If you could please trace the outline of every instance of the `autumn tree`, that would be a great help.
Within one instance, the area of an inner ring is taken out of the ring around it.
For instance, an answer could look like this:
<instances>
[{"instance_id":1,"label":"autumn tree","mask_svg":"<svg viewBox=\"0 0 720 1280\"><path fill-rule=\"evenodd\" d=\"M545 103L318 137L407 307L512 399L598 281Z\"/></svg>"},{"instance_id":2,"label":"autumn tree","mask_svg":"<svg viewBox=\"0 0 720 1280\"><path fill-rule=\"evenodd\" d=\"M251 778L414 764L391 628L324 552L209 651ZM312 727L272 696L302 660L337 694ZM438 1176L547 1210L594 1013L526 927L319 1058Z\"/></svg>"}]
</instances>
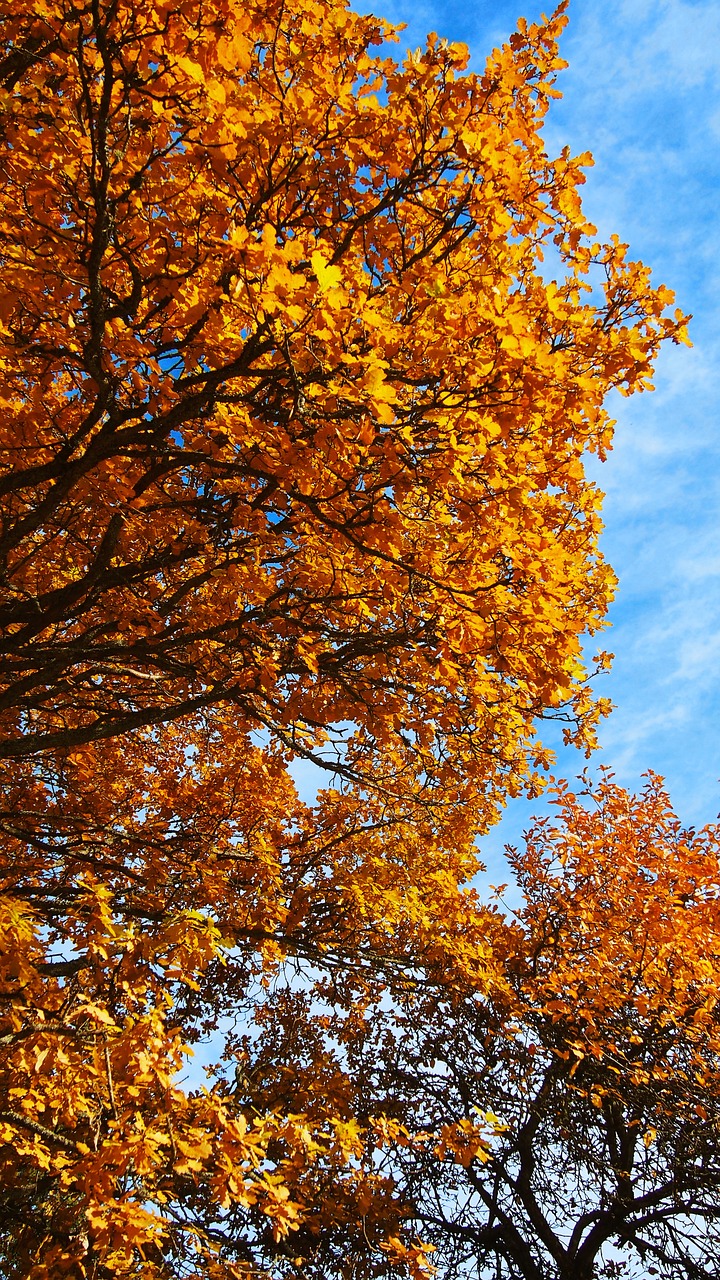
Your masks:
<instances>
[{"instance_id":1,"label":"autumn tree","mask_svg":"<svg viewBox=\"0 0 720 1280\"><path fill-rule=\"evenodd\" d=\"M356 1110L391 1116L397 1126L394 1147L385 1153L385 1169L408 1213L405 1228L436 1248L432 1258L441 1276L517 1280L589 1280L603 1276L703 1280L720 1274L720 830L716 824L697 832L682 829L658 777L650 776L641 795L631 796L606 776L584 796L560 788L555 816L537 822L511 860L524 898L521 908L494 921L495 954L504 954L503 979L482 991L449 993L444 1002L416 987L390 1009L368 1008L345 1042L349 1077L358 1093ZM343 1275L317 1237L308 1253L317 1274ZM271 1089L280 1056L276 1047L271 1061L259 1051L254 1076ZM343 1044L344 1020L336 1014L327 1031Z\"/></svg>"},{"instance_id":2,"label":"autumn tree","mask_svg":"<svg viewBox=\"0 0 720 1280\"><path fill-rule=\"evenodd\" d=\"M474 842L508 795L535 786L548 755L535 731L543 717L561 718L574 740L590 746L597 716L580 655L581 637L601 627L614 581L598 550L600 493L584 474L583 455L610 447L605 394L645 388L660 341L682 337L682 319L617 240L601 245L579 207L584 157L546 155L540 129L554 86L563 9L540 27L523 26L477 76L466 71L467 51L434 38L400 65L377 50L393 31L332 1L39 0L33 7L0 2L2 108L0 553L3 591L0 678L3 974L0 1085L4 1269L10 1277L248 1275L303 1222L323 1231L367 1199L381 1255L421 1268L422 1251L393 1237L403 1213L388 1179L358 1152L390 1141L384 1117L353 1117L350 1095L317 1036L311 1074L328 1085L323 1103L291 1090L261 1111L221 1078L210 1090L182 1089L179 1074L190 1046L235 1018L227 1052L242 1055L242 1029L279 971L295 965L300 1000L309 967L357 1003L411 980L484 984L492 964L483 918L461 887L477 866ZM314 805L299 801L292 769L311 760L328 778Z\"/></svg>"}]
</instances>

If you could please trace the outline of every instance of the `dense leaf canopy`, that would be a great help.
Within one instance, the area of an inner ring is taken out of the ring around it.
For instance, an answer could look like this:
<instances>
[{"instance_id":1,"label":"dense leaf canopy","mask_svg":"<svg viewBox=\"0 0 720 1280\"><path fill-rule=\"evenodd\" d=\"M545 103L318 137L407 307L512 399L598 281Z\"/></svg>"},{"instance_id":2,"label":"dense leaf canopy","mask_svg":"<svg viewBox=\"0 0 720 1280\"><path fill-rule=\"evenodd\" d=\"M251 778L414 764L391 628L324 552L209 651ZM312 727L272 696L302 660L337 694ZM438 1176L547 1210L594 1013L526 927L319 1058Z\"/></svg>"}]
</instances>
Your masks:
<instances>
[{"instance_id":1,"label":"dense leaf canopy","mask_svg":"<svg viewBox=\"0 0 720 1280\"><path fill-rule=\"evenodd\" d=\"M503 978L479 991L451 991L445 999L416 987L388 1008L368 1007L346 1046L356 1110L392 1116L398 1128L384 1166L408 1212L407 1225L436 1250L430 1257L442 1276L513 1280L581 1280L610 1277L704 1280L720 1275L720 991L720 829L715 825L700 832L683 830L658 779L651 776L641 796L631 796L606 776L590 794L578 797L563 787L557 795L557 816L539 821L511 860L524 896L519 910L487 924ZM258 1057L254 1078L271 1088L279 1050L269 1045ZM317 1275L345 1273L319 1241L313 1259ZM328 1023L340 1045L344 1039L343 1019Z\"/></svg>"},{"instance_id":2,"label":"dense leaf canopy","mask_svg":"<svg viewBox=\"0 0 720 1280\"><path fill-rule=\"evenodd\" d=\"M539 28L523 26L477 76L466 71L467 51L434 38L400 65L384 51L392 28L330 0L143 0L1 0L0 316L2 653L0 657L1 853L0 1121L5 1271L9 1277L237 1277L270 1268L296 1232L355 1234L361 1275L389 1261L419 1273L425 1264L381 1160L395 1139L391 1116L353 1114L352 1090L306 997L314 982L352 1018L411 985L485 991L498 969L489 917L464 887L477 865L474 843L509 794L535 788L548 756L535 727L551 716L588 747L601 706L589 695L580 639L602 626L614 579L598 551L600 493L584 474L583 455L609 448L606 393L646 388L660 341L682 338L682 318L620 243L599 244L579 205L583 159L547 156L539 129L553 94L563 11ZM301 1019L310 1090L297 1081L298 1059L275 1063L286 1084L259 1106L242 1093L249 1027L267 1017L266 994L284 982L272 1015ZM188 1047L227 1030L224 1064L206 1089L181 1087ZM293 778L312 761L328 782L313 805L300 800Z\"/></svg>"}]
</instances>

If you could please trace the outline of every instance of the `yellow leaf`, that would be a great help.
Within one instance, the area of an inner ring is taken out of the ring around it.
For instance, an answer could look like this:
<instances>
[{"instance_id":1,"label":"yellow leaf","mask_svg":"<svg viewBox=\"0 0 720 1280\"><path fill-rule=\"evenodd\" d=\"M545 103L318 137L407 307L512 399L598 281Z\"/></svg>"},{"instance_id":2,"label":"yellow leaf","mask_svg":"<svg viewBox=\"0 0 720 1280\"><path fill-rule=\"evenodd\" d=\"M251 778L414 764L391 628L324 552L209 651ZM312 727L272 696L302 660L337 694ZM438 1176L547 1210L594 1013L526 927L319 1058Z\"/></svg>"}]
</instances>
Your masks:
<instances>
[{"instance_id":1,"label":"yellow leaf","mask_svg":"<svg viewBox=\"0 0 720 1280\"><path fill-rule=\"evenodd\" d=\"M317 249L311 253L311 264L322 294L341 285L342 281L342 273L337 266L329 264L321 251Z\"/></svg>"}]
</instances>

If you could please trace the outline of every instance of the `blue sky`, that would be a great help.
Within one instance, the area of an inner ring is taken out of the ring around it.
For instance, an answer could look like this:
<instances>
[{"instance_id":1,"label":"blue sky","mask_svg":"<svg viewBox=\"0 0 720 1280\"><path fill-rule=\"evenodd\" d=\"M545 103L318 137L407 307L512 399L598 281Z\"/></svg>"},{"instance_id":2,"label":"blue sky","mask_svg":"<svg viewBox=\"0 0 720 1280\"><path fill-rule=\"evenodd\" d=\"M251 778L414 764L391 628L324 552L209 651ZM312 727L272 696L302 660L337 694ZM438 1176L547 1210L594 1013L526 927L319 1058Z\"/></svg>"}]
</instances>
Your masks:
<instances>
[{"instance_id":1,"label":"blue sky","mask_svg":"<svg viewBox=\"0 0 720 1280\"><path fill-rule=\"evenodd\" d=\"M710 0L573 0L560 52L570 64L558 81L564 98L552 104L545 130L549 150L556 153L567 143L576 154L589 149L596 159L583 192L586 211L604 237L616 231L661 281L676 289L678 304L695 315L690 329L694 349L670 348L659 361L655 393L609 404L617 425L615 449L597 477L606 492L604 551L621 580L603 645L616 653L614 668L598 685L616 707L601 729L602 751L595 759L611 765L621 783L635 789L647 768L665 775L679 817L695 825L714 820L720 809L720 439L718 424L720 368L720 226L716 205L720 188L720 5ZM518 0L475 3L388 0L374 11L408 25L401 42L415 48L429 31L469 44L474 68L482 68L486 54L512 32L519 16L536 21L547 6ZM519 801L482 845L492 880L505 840L516 841L533 808ZM557 772L574 777L585 763L574 751L564 751Z\"/></svg>"}]
</instances>

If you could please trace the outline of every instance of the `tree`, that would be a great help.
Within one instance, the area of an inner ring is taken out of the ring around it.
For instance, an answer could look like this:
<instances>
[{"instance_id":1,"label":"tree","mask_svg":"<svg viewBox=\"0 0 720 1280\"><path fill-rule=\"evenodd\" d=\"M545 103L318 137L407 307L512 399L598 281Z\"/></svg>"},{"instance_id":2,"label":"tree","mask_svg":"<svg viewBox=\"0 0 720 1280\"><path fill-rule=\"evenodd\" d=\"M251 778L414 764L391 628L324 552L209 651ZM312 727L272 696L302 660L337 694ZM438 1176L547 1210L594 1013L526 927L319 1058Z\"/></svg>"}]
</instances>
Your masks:
<instances>
[{"instance_id":1,"label":"tree","mask_svg":"<svg viewBox=\"0 0 720 1280\"><path fill-rule=\"evenodd\" d=\"M518 912L495 920L494 953L506 955L502 980L484 991L456 993L442 1004L419 989L393 1010L369 1009L348 1046L349 1076L360 1094L355 1109L393 1116L401 1139L385 1163L407 1212L406 1228L434 1246L439 1275L535 1280L621 1276L703 1279L720 1275L720 1014L718 988L720 957L720 826L683 831L659 779L650 775L641 796L631 796L606 776L583 797L559 788L557 817L538 821L511 860L524 896ZM320 1241L318 1274L344 1274L324 1267ZM336 1037L343 1035L339 1018L332 1025Z\"/></svg>"},{"instance_id":2,"label":"tree","mask_svg":"<svg viewBox=\"0 0 720 1280\"><path fill-rule=\"evenodd\" d=\"M583 473L583 453L610 447L606 392L643 389L661 340L683 338L683 318L619 242L596 244L577 197L586 158L547 157L539 131L555 83L563 8L542 27L521 27L480 76L466 73L466 50L433 38L400 66L374 50L392 30L335 2L179 3L163 0L42 0L31 9L2 1L1 355L3 401L1 730L2 927L6 950L0 1036L5 1268L10 1276L248 1275L300 1223L332 1227L359 1194L376 1216L378 1249L418 1270L423 1251L388 1241L402 1215L390 1183L357 1153L389 1133L383 1117L358 1124L331 1087L303 1113L300 1093L258 1112L226 1078L204 1092L179 1086L186 1048L236 1018L239 1036L273 976L295 967L298 1001L311 973L358 1002L412 980L484 982L490 963L482 917L461 887L477 866L474 844L508 794L535 787L549 755L535 735L538 717L565 719L568 735L590 746L597 715L580 657L580 637L601 627L614 580L598 551L599 492ZM299 801L291 769L311 760L329 779L313 806ZM342 1081L316 1037L313 1078ZM554 282L541 273L546 248L562 263Z\"/></svg>"}]
</instances>

